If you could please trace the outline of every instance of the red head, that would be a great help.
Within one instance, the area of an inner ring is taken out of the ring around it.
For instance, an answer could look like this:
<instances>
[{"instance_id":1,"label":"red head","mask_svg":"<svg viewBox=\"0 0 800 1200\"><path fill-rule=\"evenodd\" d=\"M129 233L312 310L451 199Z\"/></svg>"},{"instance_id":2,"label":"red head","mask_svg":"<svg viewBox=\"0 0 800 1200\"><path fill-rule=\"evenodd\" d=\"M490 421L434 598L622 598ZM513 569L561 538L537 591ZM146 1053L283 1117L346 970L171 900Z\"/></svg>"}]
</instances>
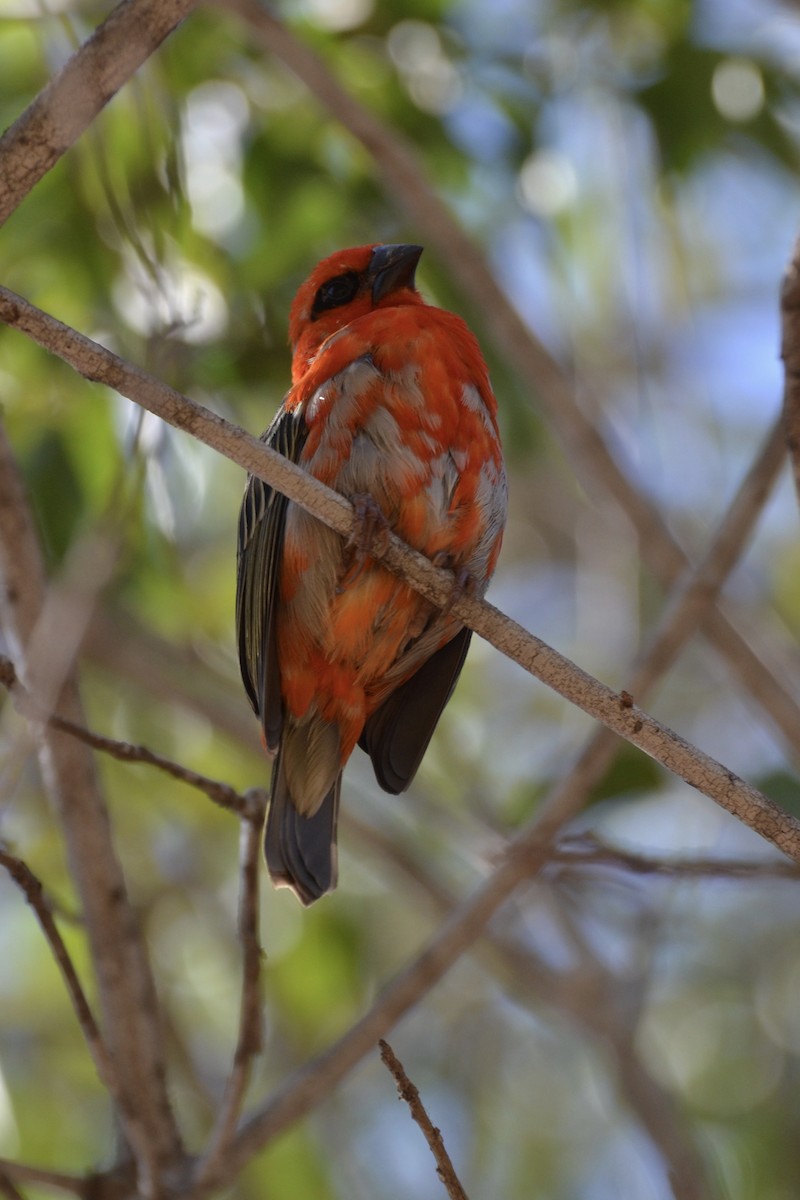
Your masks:
<instances>
[{"instance_id":1,"label":"red head","mask_svg":"<svg viewBox=\"0 0 800 1200\"><path fill-rule=\"evenodd\" d=\"M298 291L290 309L289 334L293 352L293 378L295 382L302 376L322 343L333 333L377 308L424 303L415 288L414 274L422 251L420 246L403 244L385 245L378 244L345 249L321 261Z\"/></svg>"}]
</instances>

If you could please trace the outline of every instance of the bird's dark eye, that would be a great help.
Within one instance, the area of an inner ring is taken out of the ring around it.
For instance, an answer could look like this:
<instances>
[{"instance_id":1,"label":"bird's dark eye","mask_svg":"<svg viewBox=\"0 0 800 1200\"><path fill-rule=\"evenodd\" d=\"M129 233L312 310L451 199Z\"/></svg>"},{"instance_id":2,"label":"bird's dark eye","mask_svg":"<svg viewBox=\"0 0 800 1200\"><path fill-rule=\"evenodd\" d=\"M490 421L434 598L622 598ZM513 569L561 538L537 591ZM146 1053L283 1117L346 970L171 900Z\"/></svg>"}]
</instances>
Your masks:
<instances>
[{"instance_id":1,"label":"bird's dark eye","mask_svg":"<svg viewBox=\"0 0 800 1200\"><path fill-rule=\"evenodd\" d=\"M311 312L311 320L315 319L323 312L344 305L353 299L359 290L359 276L354 272L347 272L331 279L322 284L315 297Z\"/></svg>"}]
</instances>

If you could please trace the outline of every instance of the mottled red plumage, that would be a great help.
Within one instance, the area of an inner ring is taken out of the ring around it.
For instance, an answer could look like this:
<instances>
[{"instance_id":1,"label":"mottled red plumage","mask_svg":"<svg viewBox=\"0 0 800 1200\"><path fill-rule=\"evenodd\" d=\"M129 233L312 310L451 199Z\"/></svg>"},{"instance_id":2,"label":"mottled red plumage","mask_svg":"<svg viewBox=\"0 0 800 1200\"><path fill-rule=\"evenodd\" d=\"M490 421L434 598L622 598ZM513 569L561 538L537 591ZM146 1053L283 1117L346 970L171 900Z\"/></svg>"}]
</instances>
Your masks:
<instances>
[{"instance_id":1,"label":"mottled red plumage","mask_svg":"<svg viewBox=\"0 0 800 1200\"><path fill-rule=\"evenodd\" d=\"M243 680L270 751L276 752L265 838L267 864L275 884L289 886L308 904L336 884L336 825L342 769L358 741L370 755L380 785L392 793L404 790L412 779L464 662L470 635L451 614L444 616L369 556L359 570L343 539L254 477L249 478L240 516L236 623ZM414 272L422 249L403 246L360 246L336 253L319 264L299 290L291 308L289 328L293 352L292 388L263 439L346 497L369 495L395 533L428 557L469 577L479 595L484 593L497 561L506 515L506 483L496 419L496 404L478 344L460 317L427 304L414 287Z\"/></svg>"}]
</instances>

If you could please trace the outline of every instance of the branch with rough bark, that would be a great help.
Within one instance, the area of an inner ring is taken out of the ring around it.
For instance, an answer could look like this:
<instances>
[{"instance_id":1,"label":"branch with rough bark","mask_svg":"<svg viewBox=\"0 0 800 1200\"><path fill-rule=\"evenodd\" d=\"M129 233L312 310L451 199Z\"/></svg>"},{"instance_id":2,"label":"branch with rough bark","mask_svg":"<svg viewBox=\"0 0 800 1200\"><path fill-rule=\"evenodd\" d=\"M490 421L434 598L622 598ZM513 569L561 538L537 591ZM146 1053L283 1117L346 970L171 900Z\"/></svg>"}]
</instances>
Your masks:
<instances>
[{"instance_id":1,"label":"branch with rough bark","mask_svg":"<svg viewBox=\"0 0 800 1200\"><path fill-rule=\"evenodd\" d=\"M399 1098L407 1104L411 1117L420 1129L434 1157L437 1173L452 1200L468 1200L446 1148L440 1129L433 1124L424 1106L418 1089L409 1078L402 1064L389 1044L384 1039L380 1039L379 1044L381 1059L394 1078L397 1088Z\"/></svg>"},{"instance_id":2,"label":"branch with rough bark","mask_svg":"<svg viewBox=\"0 0 800 1200\"><path fill-rule=\"evenodd\" d=\"M487 602L463 595L452 604L454 614L503 653L575 705L636 746L750 826L790 856L800 860L800 822L718 762L690 744L640 709L628 693L618 693L602 684ZM63 359L88 379L111 387L178 429L188 433L260 477L342 535L349 536L353 528L352 507L348 501L245 432L27 302L6 288L0 288L0 321L14 327ZM438 569L392 534L373 552L387 566L438 607L448 605L453 593L452 573Z\"/></svg>"}]
</instances>

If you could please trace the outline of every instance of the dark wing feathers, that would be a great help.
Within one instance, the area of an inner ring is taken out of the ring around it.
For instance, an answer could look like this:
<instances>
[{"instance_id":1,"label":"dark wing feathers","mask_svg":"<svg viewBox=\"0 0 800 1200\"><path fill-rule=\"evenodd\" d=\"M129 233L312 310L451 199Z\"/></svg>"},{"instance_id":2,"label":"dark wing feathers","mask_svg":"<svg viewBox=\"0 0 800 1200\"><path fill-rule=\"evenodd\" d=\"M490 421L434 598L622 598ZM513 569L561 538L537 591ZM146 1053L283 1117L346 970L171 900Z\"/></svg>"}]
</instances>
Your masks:
<instances>
[{"instance_id":1,"label":"dark wing feathers","mask_svg":"<svg viewBox=\"0 0 800 1200\"><path fill-rule=\"evenodd\" d=\"M288 499L255 476L249 476L239 515L237 569L236 617L240 666L243 682L252 707L261 720L268 749L276 751L280 737L282 717L276 638L277 588ZM303 417L282 408L260 440L296 463L308 434Z\"/></svg>"},{"instance_id":2,"label":"dark wing feathers","mask_svg":"<svg viewBox=\"0 0 800 1200\"><path fill-rule=\"evenodd\" d=\"M249 476L239 516L236 615L241 676L252 707L261 720L268 749L278 751L283 721L276 640L277 590L288 499L259 479ZM470 644L471 631L464 628L393 692L368 719L358 744L370 755L379 785L390 794L406 790L415 775L442 712L456 684ZM273 871L279 878L303 880L299 893L306 903L335 884L335 858L330 859L330 839L335 831L340 785L340 776L313 821L298 816L287 795L276 805L274 794L271 814ZM308 433L303 417L281 409L261 440L292 461L297 463ZM309 835L307 852L299 858L298 822Z\"/></svg>"},{"instance_id":3,"label":"dark wing feathers","mask_svg":"<svg viewBox=\"0 0 800 1200\"><path fill-rule=\"evenodd\" d=\"M444 646L435 653L403 684L391 694L366 722L359 744L370 756L378 782L385 791L396 794L406 790L417 771L440 716L452 693L463 665L470 644L471 630L464 628Z\"/></svg>"}]
</instances>

